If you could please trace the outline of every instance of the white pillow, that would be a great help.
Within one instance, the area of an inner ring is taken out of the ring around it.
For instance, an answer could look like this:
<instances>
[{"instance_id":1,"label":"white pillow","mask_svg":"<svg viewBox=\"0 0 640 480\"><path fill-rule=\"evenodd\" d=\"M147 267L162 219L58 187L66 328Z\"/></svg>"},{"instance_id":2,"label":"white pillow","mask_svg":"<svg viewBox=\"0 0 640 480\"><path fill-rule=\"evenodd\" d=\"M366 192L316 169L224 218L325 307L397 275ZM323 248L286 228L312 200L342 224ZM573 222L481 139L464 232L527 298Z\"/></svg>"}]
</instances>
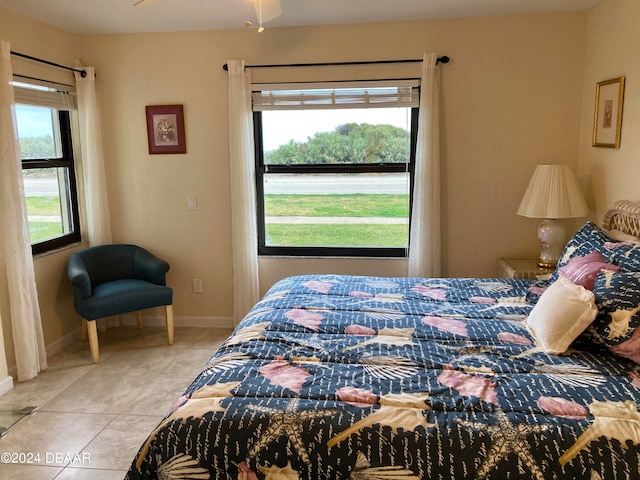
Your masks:
<instances>
[{"instance_id":1,"label":"white pillow","mask_svg":"<svg viewBox=\"0 0 640 480\"><path fill-rule=\"evenodd\" d=\"M561 275L541 296L526 321L527 328L536 341L537 346L542 347L546 353L557 354L565 352L571 344L594 320L598 312L593 292L586 289L582 286L573 284L567 277Z\"/></svg>"}]
</instances>

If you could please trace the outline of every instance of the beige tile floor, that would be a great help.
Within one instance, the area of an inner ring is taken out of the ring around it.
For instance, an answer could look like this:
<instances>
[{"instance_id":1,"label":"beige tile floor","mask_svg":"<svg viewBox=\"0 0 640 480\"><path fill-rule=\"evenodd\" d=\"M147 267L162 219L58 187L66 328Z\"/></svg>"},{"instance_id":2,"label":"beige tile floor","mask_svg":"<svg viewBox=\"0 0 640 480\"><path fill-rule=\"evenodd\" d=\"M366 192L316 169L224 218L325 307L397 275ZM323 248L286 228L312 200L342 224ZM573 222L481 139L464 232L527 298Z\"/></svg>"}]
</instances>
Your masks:
<instances>
[{"instance_id":1,"label":"beige tile floor","mask_svg":"<svg viewBox=\"0 0 640 480\"><path fill-rule=\"evenodd\" d=\"M36 412L24 418L0 439L0 460L2 453L25 454L21 458L34 460L29 464L9 464L0 462L0 480L122 480L141 444L232 330L222 329L176 327L174 346L167 346L164 329L157 327L118 327L99 333L100 363L93 365L87 343L79 342L48 359L49 368L31 381L17 384L13 390L0 397L0 409L37 406Z\"/></svg>"}]
</instances>

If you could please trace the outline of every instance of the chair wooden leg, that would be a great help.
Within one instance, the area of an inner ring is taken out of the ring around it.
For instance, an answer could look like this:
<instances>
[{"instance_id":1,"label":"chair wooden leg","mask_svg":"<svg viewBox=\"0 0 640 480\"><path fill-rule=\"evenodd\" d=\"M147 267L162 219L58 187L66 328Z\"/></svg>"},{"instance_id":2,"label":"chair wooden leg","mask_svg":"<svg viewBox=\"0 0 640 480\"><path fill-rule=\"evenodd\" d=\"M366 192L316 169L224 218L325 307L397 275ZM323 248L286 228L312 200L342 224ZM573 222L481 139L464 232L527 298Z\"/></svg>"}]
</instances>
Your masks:
<instances>
[{"instance_id":1,"label":"chair wooden leg","mask_svg":"<svg viewBox=\"0 0 640 480\"><path fill-rule=\"evenodd\" d=\"M88 323L86 319L83 319L82 322L81 331L81 335L80 339L82 342L87 341L87 323Z\"/></svg>"},{"instance_id":2,"label":"chair wooden leg","mask_svg":"<svg viewBox=\"0 0 640 480\"><path fill-rule=\"evenodd\" d=\"M141 311L136 311L137 328L140 329L142 329L143 325L142 320Z\"/></svg>"},{"instance_id":3,"label":"chair wooden leg","mask_svg":"<svg viewBox=\"0 0 640 480\"><path fill-rule=\"evenodd\" d=\"M168 340L168 345L173 345L174 341L174 329L173 312L172 305L166 305L165 308L166 320L166 324Z\"/></svg>"},{"instance_id":4,"label":"chair wooden leg","mask_svg":"<svg viewBox=\"0 0 640 480\"><path fill-rule=\"evenodd\" d=\"M97 331L96 321L95 320L91 321L86 321L89 340L90 349L94 363L99 363L99 351Z\"/></svg>"}]
</instances>

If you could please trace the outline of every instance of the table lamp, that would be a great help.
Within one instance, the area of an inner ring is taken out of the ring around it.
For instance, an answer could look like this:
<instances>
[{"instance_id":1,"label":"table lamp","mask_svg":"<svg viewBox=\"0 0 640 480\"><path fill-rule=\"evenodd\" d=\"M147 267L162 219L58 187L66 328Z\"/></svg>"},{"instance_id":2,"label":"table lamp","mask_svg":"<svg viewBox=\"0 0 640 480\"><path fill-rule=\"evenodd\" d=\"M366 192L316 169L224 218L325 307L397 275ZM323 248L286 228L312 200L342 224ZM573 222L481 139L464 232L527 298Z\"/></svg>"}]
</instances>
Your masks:
<instances>
[{"instance_id":1,"label":"table lamp","mask_svg":"<svg viewBox=\"0 0 640 480\"><path fill-rule=\"evenodd\" d=\"M566 237L566 229L560 219L583 217L589 212L579 185L575 176L568 165L538 165L528 186L518 210L516 214L527 217L543 219L538 228L538 237L541 250L538 265L543 268L551 268L555 267L565 245Z\"/></svg>"}]
</instances>

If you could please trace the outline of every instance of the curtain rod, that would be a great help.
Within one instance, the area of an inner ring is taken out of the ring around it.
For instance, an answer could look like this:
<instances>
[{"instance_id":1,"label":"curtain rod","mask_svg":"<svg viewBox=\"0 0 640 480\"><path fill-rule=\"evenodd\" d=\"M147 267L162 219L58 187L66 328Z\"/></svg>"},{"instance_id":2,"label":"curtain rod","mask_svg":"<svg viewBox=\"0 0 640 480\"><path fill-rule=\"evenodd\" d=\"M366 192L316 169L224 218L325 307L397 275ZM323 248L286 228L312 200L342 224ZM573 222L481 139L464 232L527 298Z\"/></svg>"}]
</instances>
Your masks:
<instances>
[{"instance_id":1,"label":"curtain rod","mask_svg":"<svg viewBox=\"0 0 640 480\"><path fill-rule=\"evenodd\" d=\"M422 59L408 59L404 60L392 60L370 61L340 62L318 63L279 64L253 65L246 65L245 68L268 68L291 67L305 67L328 66L340 66L359 65L382 64L407 63L413 63L422 62ZM442 56L437 58L436 65L439 63L446 64L451 60L448 56ZM223 70L228 71L228 64L223 64Z\"/></svg>"},{"instance_id":2,"label":"curtain rod","mask_svg":"<svg viewBox=\"0 0 640 480\"><path fill-rule=\"evenodd\" d=\"M31 60L42 63L59 68L64 69L75 72L80 73L82 78L86 77L87 74L85 70L81 70L69 67L52 62L35 57L17 52L13 51L10 51L11 55L13 55Z\"/></svg>"}]
</instances>

